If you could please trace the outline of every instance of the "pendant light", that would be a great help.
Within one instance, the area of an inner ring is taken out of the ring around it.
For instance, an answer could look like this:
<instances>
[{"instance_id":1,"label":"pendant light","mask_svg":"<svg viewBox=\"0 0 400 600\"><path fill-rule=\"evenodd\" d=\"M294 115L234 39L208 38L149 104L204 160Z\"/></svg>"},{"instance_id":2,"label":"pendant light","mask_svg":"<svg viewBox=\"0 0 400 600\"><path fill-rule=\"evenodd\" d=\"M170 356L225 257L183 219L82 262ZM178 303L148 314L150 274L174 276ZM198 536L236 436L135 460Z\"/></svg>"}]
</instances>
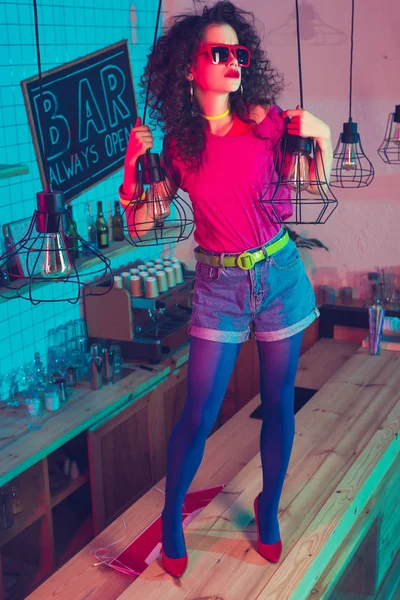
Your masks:
<instances>
[{"instance_id":1,"label":"pendant light","mask_svg":"<svg viewBox=\"0 0 400 600\"><path fill-rule=\"evenodd\" d=\"M99 294L97 286L102 285L100 296L107 293L113 285L113 277L110 261L92 245L82 239L76 231L62 191L52 190L50 182L47 155L47 136L43 134L43 167L45 183L45 189L36 194L37 205L26 233L18 243L12 243L10 236L6 236L6 250L0 257L0 272L3 285L0 289L0 296L7 299L19 297L28 300L34 305L44 302L60 302L65 301L75 305L84 295L92 293L91 287L96 286L94 293ZM37 1L33 0L40 96L40 128L45 132L46 124L43 96L37 6ZM76 260L78 255L88 259L84 275L86 282L82 281L77 269ZM55 299L53 286L42 286L49 282L64 284L62 297ZM74 247L72 252L67 232L74 232ZM5 232L10 233L10 228Z\"/></svg>"},{"instance_id":2,"label":"pendant light","mask_svg":"<svg viewBox=\"0 0 400 600\"><path fill-rule=\"evenodd\" d=\"M177 193L173 193L168 184L165 170L161 163L159 154L148 151L139 158L136 176L136 187L132 200L124 207L124 238L134 246L151 246L183 241L189 238L194 228L194 217L192 209L189 203ZM162 0L159 0L152 51L150 59L150 70L142 122L145 124L154 54L161 12ZM149 187L139 203L137 199L143 190L145 185ZM145 214L144 218L139 218L139 214Z\"/></svg>"},{"instance_id":3,"label":"pendant light","mask_svg":"<svg viewBox=\"0 0 400 600\"><path fill-rule=\"evenodd\" d=\"M362 145L360 136L357 130L357 123L352 121L352 83L353 61L354 33L354 10L355 0L352 0L351 31L350 70L349 103L349 118L348 122L343 124L343 130L339 137L338 142L333 154L334 162L331 174L331 178L330 182L332 187L353 188L366 187L371 183L374 177L374 168L371 162L365 154Z\"/></svg>"},{"instance_id":4,"label":"pendant light","mask_svg":"<svg viewBox=\"0 0 400 600\"><path fill-rule=\"evenodd\" d=\"M388 164L400 164L400 104L397 104L393 113L389 114L384 139L378 150L378 153L384 162Z\"/></svg>"},{"instance_id":5,"label":"pendant light","mask_svg":"<svg viewBox=\"0 0 400 600\"><path fill-rule=\"evenodd\" d=\"M338 203L328 183L321 155L321 168L315 163L315 179L311 179L310 170L311 155L316 156L317 149L314 139L285 133L279 143L276 153L275 168L271 180L260 201L260 205L273 223L283 224L324 224L336 208ZM296 10L297 42L300 97L300 106L304 108L303 95L300 38L300 28L298 0L295 0ZM312 185L319 193L312 193L308 190ZM293 215L289 216L293 210Z\"/></svg>"}]
</instances>

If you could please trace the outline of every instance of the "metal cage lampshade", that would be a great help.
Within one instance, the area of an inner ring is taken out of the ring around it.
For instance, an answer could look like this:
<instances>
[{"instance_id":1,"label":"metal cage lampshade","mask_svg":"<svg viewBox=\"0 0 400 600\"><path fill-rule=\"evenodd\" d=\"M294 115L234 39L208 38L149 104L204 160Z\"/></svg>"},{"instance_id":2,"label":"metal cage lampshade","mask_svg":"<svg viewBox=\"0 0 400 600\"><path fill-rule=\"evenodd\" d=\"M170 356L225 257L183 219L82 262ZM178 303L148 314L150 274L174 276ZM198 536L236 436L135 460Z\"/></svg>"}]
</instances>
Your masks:
<instances>
[{"instance_id":1,"label":"metal cage lampshade","mask_svg":"<svg viewBox=\"0 0 400 600\"><path fill-rule=\"evenodd\" d=\"M0 296L6 299L19 298L28 300L34 305L44 302L68 302L75 305L85 295L92 293L91 288L103 284L102 294L109 292L113 285L114 280L110 261L93 246L82 239L77 232L70 211L65 208L65 199L63 191L53 191L50 183L47 144L47 135L42 135L45 189L36 194L37 207L34 212L27 231L23 237L15 243L10 235L5 235L5 251L0 257ZM36 47L40 94L39 113L41 130L46 131L46 117L44 106L38 20L37 0L33 0ZM81 276L78 272L76 261L78 255L90 260L82 261ZM63 284L58 298L54 286L43 285L49 282Z\"/></svg>"},{"instance_id":2,"label":"metal cage lampshade","mask_svg":"<svg viewBox=\"0 0 400 600\"><path fill-rule=\"evenodd\" d=\"M273 223L284 224L324 224L336 208L338 202L329 186L321 157L322 168L318 168L315 160L315 178L311 180L310 169L311 154L315 155L315 141L311 138L305 138L295 135L285 134L280 142L281 148L276 154L274 169L276 174L273 175L260 201L260 205ZM310 186L314 186L315 193L310 192Z\"/></svg>"},{"instance_id":3,"label":"metal cage lampshade","mask_svg":"<svg viewBox=\"0 0 400 600\"><path fill-rule=\"evenodd\" d=\"M351 188L367 187L372 181L374 177L374 168L371 162L365 154L362 145L360 136L357 130L357 123L350 118L348 122L343 124L343 130L339 137L338 142L333 154L334 164L331 172L330 185L334 187Z\"/></svg>"},{"instance_id":4,"label":"metal cage lampshade","mask_svg":"<svg viewBox=\"0 0 400 600\"><path fill-rule=\"evenodd\" d=\"M159 154L148 152L138 160L141 168L137 173L138 182L134 195L135 199L147 184L147 190L142 195L141 200L131 200L124 208L123 214L124 218L124 236L127 241L134 246L151 246L182 241L189 238L194 228L194 217L192 209L188 202L170 189L165 174L165 170L161 164Z\"/></svg>"},{"instance_id":5,"label":"metal cage lampshade","mask_svg":"<svg viewBox=\"0 0 400 600\"><path fill-rule=\"evenodd\" d=\"M400 164L400 103L395 108L394 112L389 114L384 138L378 150L378 153L384 162L388 164Z\"/></svg>"},{"instance_id":6,"label":"metal cage lampshade","mask_svg":"<svg viewBox=\"0 0 400 600\"><path fill-rule=\"evenodd\" d=\"M8 299L17 297L28 300L32 303L67 301L72 304L76 303L84 296L91 293L91 287L103 285L104 294L110 290L113 284L113 277L110 261L93 246L83 240L75 230L73 250L66 234L74 228L69 211L65 208L63 191L46 191L37 192L37 208L34 212L26 234L17 243L7 242L5 251L0 258L0 272L2 272L2 287L0 291L1 296ZM52 287L37 285L50 282L71 285L65 288L59 299L54 298ZM90 279L90 284L83 280L77 269L75 253L85 259L92 258L87 263L87 268L83 265L85 280Z\"/></svg>"}]
</instances>

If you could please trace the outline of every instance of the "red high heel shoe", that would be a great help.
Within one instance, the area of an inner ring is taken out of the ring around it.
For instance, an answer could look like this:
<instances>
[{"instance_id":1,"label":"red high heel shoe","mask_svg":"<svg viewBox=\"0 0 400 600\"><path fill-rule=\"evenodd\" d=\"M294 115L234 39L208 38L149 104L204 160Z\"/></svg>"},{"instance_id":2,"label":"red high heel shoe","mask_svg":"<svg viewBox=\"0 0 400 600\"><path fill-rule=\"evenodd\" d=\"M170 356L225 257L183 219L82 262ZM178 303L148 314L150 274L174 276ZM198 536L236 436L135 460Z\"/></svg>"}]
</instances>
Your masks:
<instances>
[{"instance_id":1,"label":"red high heel shoe","mask_svg":"<svg viewBox=\"0 0 400 600\"><path fill-rule=\"evenodd\" d=\"M258 514L258 502L260 494L259 494L254 501L254 510L256 519L258 540L257 538L257 549L260 555L266 559L274 563L278 562L282 552L282 544L281 540L273 544L265 544L260 541L259 525Z\"/></svg>"},{"instance_id":2,"label":"red high heel shoe","mask_svg":"<svg viewBox=\"0 0 400 600\"><path fill-rule=\"evenodd\" d=\"M170 558L165 555L163 549L161 550L162 564L165 571L166 571L174 577L179 578L184 574L187 568L188 564L188 557L187 552L183 557L175 559Z\"/></svg>"}]
</instances>

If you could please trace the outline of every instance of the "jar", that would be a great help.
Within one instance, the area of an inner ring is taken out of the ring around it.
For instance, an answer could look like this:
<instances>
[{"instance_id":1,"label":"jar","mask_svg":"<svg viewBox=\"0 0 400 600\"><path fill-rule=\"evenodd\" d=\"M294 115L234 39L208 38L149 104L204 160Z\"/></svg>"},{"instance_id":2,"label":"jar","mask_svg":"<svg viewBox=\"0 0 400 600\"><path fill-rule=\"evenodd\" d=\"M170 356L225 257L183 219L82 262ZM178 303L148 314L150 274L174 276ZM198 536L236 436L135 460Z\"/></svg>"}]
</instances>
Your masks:
<instances>
[{"instance_id":1,"label":"jar","mask_svg":"<svg viewBox=\"0 0 400 600\"><path fill-rule=\"evenodd\" d=\"M56 386L52 384L52 386L47 387L44 393L45 404L47 411L57 411L60 407L60 399L59 392Z\"/></svg>"}]
</instances>

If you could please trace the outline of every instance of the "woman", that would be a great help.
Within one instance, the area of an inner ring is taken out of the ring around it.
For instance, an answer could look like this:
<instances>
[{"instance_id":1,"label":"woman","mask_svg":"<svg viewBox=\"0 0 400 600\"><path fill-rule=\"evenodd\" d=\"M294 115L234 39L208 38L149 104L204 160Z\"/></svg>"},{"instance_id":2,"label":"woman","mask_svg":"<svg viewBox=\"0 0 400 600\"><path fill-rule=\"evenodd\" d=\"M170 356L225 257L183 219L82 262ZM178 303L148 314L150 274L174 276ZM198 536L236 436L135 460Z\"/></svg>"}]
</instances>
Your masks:
<instances>
[{"instance_id":1,"label":"woman","mask_svg":"<svg viewBox=\"0 0 400 600\"><path fill-rule=\"evenodd\" d=\"M251 324L257 341L261 375L260 392L264 412L260 440L263 487L254 502L258 536L257 549L262 556L273 562L278 561L282 551L278 518L278 507L294 437L294 384L304 329L319 315L312 286L296 247L283 227L270 220L258 201L274 174L273 165L286 124L288 133L314 138L318 146L315 161L323 161L328 182L332 163L332 150L329 126L311 113L299 109L283 111L274 102L282 83L261 48L251 14L236 7L230 1L221 1L197 15L192 13L175 16L171 26L157 41L150 80L150 107L165 133L163 157L172 191L179 187L188 192L193 206L196 229L196 281L191 324L187 398L181 417L170 437L168 445L165 502L162 514L162 563L165 570L179 578L186 570L188 559L182 527L182 507L185 496L201 463L207 438L216 420L241 344L249 338ZM125 162L124 181L120 189L121 202L125 207L135 192L137 159L153 146L152 132L138 120L131 132ZM149 220L148 204L141 202L139 193L135 219L138 224ZM280 208L282 220L289 217L293 210L290 200ZM142 78L144 86L150 77L150 62ZM289 191L283 187L282 197L289 198ZM312 179L315 168L314 160L311 165Z\"/></svg>"}]
</instances>

